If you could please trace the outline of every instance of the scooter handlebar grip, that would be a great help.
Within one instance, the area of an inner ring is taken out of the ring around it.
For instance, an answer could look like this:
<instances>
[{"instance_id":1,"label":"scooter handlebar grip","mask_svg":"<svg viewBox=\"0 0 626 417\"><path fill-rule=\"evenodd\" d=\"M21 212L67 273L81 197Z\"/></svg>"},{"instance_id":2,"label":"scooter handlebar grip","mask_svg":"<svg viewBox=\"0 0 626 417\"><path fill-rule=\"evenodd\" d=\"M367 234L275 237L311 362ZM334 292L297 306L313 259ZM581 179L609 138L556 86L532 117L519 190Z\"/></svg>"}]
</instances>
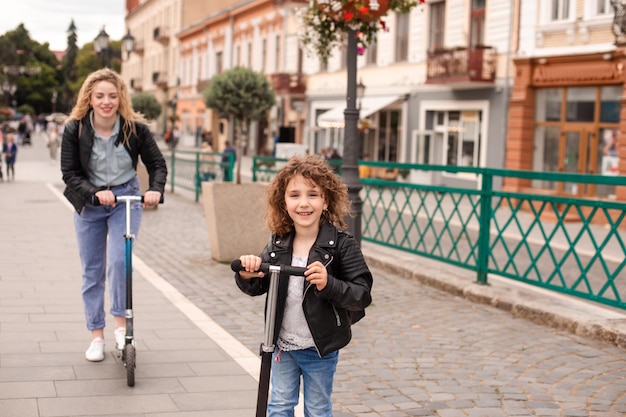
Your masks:
<instances>
[{"instance_id":1,"label":"scooter handlebar grip","mask_svg":"<svg viewBox=\"0 0 626 417\"><path fill-rule=\"evenodd\" d=\"M289 275L303 276L307 268L301 267L297 267L286 265L279 265L281 273L282 271ZM234 272L240 272L244 270L240 259L236 259L231 262L231 270ZM267 263L262 263L259 268L258 271L262 272L266 274L270 272L270 268L271 264Z\"/></svg>"}]
</instances>

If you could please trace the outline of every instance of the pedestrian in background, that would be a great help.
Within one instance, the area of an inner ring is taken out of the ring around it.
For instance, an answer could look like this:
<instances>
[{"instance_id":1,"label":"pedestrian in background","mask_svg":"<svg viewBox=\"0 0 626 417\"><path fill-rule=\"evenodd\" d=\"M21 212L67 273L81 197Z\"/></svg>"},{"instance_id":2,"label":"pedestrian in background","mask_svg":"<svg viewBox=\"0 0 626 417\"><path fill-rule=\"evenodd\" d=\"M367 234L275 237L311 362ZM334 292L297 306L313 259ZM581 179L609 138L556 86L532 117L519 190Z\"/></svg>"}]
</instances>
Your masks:
<instances>
[{"instance_id":1,"label":"pedestrian in background","mask_svg":"<svg viewBox=\"0 0 626 417\"><path fill-rule=\"evenodd\" d=\"M47 123L45 135L51 163L54 164L56 160L60 143L59 125L53 120Z\"/></svg>"},{"instance_id":2,"label":"pedestrian in background","mask_svg":"<svg viewBox=\"0 0 626 417\"><path fill-rule=\"evenodd\" d=\"M2 151L5 155L6 172L7 176L7 181L15 181L15 167L16 157L18 149L15 139L14 134L10 133L6 135L6 140L3 144Z\"/></svg>"},{"instance_id":3,"label":"pedestrian in background","mask_svg":"<svg viewBox=\"0 0 626 417\"><path fill-rule=\"evenodd\" d=\"M100 361L104 359L104 333L105 321L104 302L105 280L109 281L111 304L110 312L114 319L116 348L123 349L125 338L126 287L125 282L125 204L115 204L115 197L119 195L142 195L136 171L139 156L147 168L150 185L144 196L144 206L154 206L158 204L164 191L167 172L166 163L144 118L133 110L128 89L119 74L107 67L89 74L79 92L76 104L67 121L62 140L61 157L61 168L66 188L64 194L75 208L74 222L82 268L82 295L88 329L91 333L92 340L84 356L90 361ZM137 236L141 220L142 204L138 202L132 204L131 229L133 235Z\"/></svg>"},{"instance_id":4,"label":"pedestrian in background","mask_svg":"<svg viewBox=\"0 0 626 417\"><path fill-rule=\"evenodd\" d=\"M223 169L223 181L227 182L228 181L232 181L231 174L230 176L231 171L230 166L230 157L229 155L233 154L233 163L236 159L236 152L235 148L231 145L229 141L225 141L225 147L223 151L222 161Z\"/></svg>"},{"instance_id":5,"label":"pedestrian in background","mask_svg":"<svg viewBox=\"0 0 626 417\"><path fill-rule=\"evenodd\" d=\"M306 416L332 417L331 395L339 350L351 341L351 325L364 316L364 310L371 302L372 277L356 239L344 231L347 227L344 218L349 212L350 204L346 187L321 157L314 155L292 157L267 188L269 200L266 222L272 234L271 239L259 256L245 255L240 257L244 271L235 274L236 283L245 294L256 296L268 293L270 279L257 271L262 262L307 268L304 277L280 276L273 343L276 347L272 357L271 380L272 391L268 406L268 417L285 417L294 415L294 408L298 402L301 378L304 390L304 411Z\"/></svg>"}]
</instances>

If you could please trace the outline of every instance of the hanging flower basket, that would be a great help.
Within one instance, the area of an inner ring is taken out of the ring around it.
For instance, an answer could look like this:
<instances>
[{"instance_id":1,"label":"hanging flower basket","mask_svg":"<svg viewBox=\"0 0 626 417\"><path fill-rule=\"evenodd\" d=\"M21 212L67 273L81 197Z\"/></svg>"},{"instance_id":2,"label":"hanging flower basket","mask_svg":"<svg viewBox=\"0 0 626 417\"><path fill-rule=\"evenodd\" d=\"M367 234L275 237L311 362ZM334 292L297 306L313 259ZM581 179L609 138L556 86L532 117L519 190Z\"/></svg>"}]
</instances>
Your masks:
<instances>
[{"instance_id":1,"label":"hanging flower basket","mask_svg":"<svg viewBox=\"0 0 626 417\"><path fill-rule=\"evenodd\" d=\"M376 40L378 30L388 30L384 17L388 12L403 13L408 13L415 7L425 2L425 0L311 0L308 7L300 10L300 19L302 23L299 35L302 45L320 58L323 62L327 61L333 49L344 45L348 29L353 29L357 35L359 51L361 54L366 47Z\"/></svg>"}]
</instances>

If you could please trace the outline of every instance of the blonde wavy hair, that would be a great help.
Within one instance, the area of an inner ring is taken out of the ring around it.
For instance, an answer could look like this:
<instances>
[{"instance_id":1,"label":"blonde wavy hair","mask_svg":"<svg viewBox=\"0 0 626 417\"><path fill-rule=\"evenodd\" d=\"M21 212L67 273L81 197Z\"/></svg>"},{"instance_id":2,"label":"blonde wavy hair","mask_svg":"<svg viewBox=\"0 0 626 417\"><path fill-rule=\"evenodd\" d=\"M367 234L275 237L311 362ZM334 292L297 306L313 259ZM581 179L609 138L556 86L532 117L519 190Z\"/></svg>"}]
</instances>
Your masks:
<instances>
[{"instance_id":1,"label":"blonde wavy hair","mask_svg":"<svg viewBox=\"0 0 626 417\"><path fill-rule=\"evenodd\" d=\"M126 143L131 135L136 133L135 123L146 123L145 117L133 110L129 92L126 84L118 73L108 68L102 68L102 69L92 72L84 81L79 92L76 104L72 110L67 121L74 120L80 120L86 116L91 109L90 101L95 85L100 82L105 81L115 85L119 99L119 104L118 113L124 120L124 124L122 128L124 142Z\"/></svg>"},{"instance_id":2,"label":"blonde wavy hair","mask_svg":"<svg viewBox=\"0 0 626 417\"><path fill-rule=\"evenodd\" d=\"M285 194L288 184L295 176L299 175L319 187L328 206L321 216L320 223L326 221L345 230L347 226L344 219L345 215L354 215L351 211L351 203L348 197L347 187L325 161L319 155L309 155L305 156L293 156L278 173L266 190L266 194L268 198L268 205L265 217L266 224L270 231L280 236L284 236L294 230L293 222L287 211L285 201Z\"/></svg>"}]
</instances>

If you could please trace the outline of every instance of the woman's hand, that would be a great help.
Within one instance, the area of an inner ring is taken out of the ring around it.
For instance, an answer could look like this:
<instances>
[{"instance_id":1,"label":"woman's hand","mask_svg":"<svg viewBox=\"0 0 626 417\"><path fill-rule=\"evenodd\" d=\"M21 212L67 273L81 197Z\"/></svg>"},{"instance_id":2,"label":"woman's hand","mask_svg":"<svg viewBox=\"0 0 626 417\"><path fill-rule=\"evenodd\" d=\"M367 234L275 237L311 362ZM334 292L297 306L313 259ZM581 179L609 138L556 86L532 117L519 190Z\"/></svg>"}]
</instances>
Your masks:
<instances>
[{"instance_id":1,"label":"woman's hand","mask_svg":"<svg viewBox=\"0 0 626 417\"><path fill-rule=\"evenodd\" d=\"M325 267L320 261L317 261L307 266L307 270L305 273L305 279L312 284L316 285L318 291L322 291L326 286L328 281L328 276L327 271Z\"/></svg>"},{"instance_id":2,"label":"woman's hand","mask_svg":"<svg viewBox=\"0 0 626 417\"><path fill-rule=\"evenodd\" d=\"M95 197L96 196L100 204L100 205L107 206L115 206L115 196L111 190L108 190L104 189L106 190L101 190L97 192L96 191Z\"/></svg>"},{"instance_id":3,"label":"woman's hand","mask_svg":"<svg viewBox=\"0 0 626 417\"><path fill-rule=\"evenodd\" d=\"M161 197L161 193L157 191L147 191L144 196L144 201L143 205L144 207L149 206L155 206L159 204Z\"/></svg>"},{"instance_id":4,"label":"woman's hand","mask_svg":"<svg viewBox=\"0 0 626 417\"><path fill-rule=\"evenodd\" d=\"M242 265L243 270L239 272L240 277L245 279L249 279L257 277L263 277L265 273L261 272L256 272L260 267L262 261L260 257L253 255L243 255L239 258Z\"/></svg>"}]
</instances>

